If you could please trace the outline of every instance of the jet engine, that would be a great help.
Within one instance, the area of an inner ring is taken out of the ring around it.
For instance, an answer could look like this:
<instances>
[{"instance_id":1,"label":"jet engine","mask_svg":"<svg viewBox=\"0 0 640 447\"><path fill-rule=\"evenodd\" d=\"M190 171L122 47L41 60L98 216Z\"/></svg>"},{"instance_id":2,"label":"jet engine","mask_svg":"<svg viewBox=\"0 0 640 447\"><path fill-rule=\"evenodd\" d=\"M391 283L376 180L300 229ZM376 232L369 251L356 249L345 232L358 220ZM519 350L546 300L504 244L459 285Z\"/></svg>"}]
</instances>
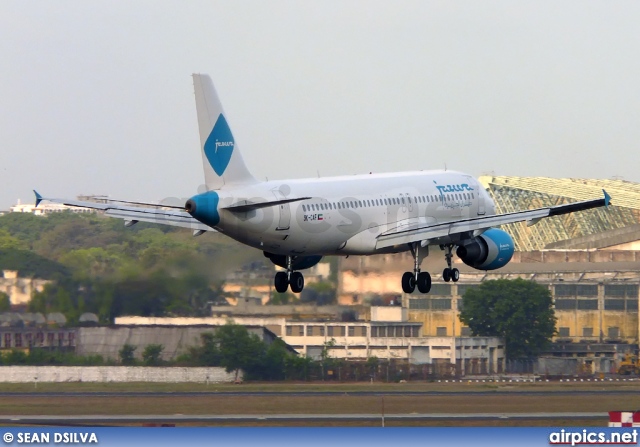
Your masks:
<instances>
[{"instance_id":1,"label":"jet engine","mask_svg":"<svg viewBox=\"0 0 640 447\"><path fill-rule=\"evenodd\" d=\"M498 269L506 265L512 258L514 251L514 242L510 235L504 231L499 229L489 229L480 235L471 239L466 240L463 244L459 246L456 252L457 256L467 265L480 270L493 270Z\"/></svg>"}]
</instances>

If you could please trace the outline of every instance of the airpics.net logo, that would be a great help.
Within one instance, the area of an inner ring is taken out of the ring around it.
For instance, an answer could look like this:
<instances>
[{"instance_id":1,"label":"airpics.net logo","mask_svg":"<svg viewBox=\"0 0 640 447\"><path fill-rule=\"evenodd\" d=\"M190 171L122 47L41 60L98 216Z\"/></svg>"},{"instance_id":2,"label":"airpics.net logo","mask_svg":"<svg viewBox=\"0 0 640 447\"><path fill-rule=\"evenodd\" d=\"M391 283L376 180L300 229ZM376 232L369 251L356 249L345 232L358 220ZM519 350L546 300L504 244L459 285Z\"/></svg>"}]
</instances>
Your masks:
<instances>
[{"instance_id":1,"label":"airpics.net logo","mask_svg":"<svg viewBox=\"0 0 640 447\"><path fill-rule=\"evenodd\" d=\"M231 131L223 114L220 114L210 134L205 143L204 148L205 155L211 166L218 176L222 176L228 167L233 151L235 143Z\"/></svg>"},{"instance_id":2,"label":"airpics.net logo","mask_svg":"<svg viewBox=\"0 0 640 447\"><path fill-rule=\"evenodd\" d=\"M561 429L559 432L552 432L549 436L549 445L568 445L572 446L581 445L637 445L638 441L638 434L636 430L628 431L616 431L606 432L583 429L582 431L574 431Z\"/></svg>"}]
</instances>

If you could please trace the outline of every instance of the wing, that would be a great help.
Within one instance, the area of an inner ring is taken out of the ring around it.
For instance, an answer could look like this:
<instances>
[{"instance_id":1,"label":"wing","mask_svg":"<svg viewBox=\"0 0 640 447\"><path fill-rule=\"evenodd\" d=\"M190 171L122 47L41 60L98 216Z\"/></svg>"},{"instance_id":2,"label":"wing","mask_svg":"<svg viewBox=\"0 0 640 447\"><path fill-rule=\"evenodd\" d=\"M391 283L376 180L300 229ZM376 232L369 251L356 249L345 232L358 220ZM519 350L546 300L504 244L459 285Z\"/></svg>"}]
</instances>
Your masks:
<instances>
[{"instance_id":1,"label":"wing","mask_svg":"<svg viewBox=\"0 0 640 447\"><path fill-rule=\"evenodd\" d=\"M473 218L402 229L394 229L381 234L378 238L376 246L377 249L393 246L441 238L467 232L482 231L495 226L526 221L531 225L537 223L540 219L609 205L611 196L603 189L604 198L578 202L550 207L489 216L481 216Z\"/></svg>"},{"instance_id":2,"label":"wing","mask_svg":"<svg viewBox=\"0 0 640 447\"><path fill-rule=\"evenodd\" d=\"M38 192L34 191L36 198L36 207L42 200L74 207L81 207L103 211L106 216L117 218L125 219L125 225L130 226L138 222L146 222L188 228L194 231L200 232L205 231L217 231L212 228L198 221L191 216L180 207L167 206L160 204L154 204L137 202L111 201L104 203L62 199L48 198L42 197ZM123 204L135 204L140 206L121 205Z\"/></svg>"}]
</instances>

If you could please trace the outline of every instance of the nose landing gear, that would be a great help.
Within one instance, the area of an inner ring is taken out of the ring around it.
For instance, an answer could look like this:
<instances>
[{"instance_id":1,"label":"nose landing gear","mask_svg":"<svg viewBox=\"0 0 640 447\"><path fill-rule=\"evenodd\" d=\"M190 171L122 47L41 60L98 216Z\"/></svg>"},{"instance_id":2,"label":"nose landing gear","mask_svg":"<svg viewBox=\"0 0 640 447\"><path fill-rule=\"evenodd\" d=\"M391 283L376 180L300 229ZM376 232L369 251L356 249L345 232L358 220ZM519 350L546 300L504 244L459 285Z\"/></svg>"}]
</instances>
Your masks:
<instances>
[{"instance_id":1,"label":"nose landing gear","mask_svg":"<svg viewBox=\"0 0 640 447\"><path fill-rule=\"evenodd\" d=\"M451 282L449 281L457 282L460 277L460 271L456 268L452 268L452 256L453 244L448 244L442 247L445 251L445 257L448 267L444 269L442 277L445 282Z\"/></svg>"}]
</instances>

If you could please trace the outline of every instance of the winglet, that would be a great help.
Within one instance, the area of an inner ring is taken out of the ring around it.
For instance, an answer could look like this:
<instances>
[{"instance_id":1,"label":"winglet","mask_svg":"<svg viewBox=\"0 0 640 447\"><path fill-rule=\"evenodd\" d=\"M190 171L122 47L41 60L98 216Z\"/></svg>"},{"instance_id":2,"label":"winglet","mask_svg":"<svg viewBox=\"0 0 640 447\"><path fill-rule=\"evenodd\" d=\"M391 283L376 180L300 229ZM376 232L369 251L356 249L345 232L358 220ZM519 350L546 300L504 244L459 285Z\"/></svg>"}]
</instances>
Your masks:
<instances>
[{"instance_id":1,"label":"winglet","mask_svg":"<svg viewBox=\"0 0 640 447\"><path fill-rule=\"evenodd\" d=\"M608 207L610 203L611 196L603 189L604 196L605 202L605 206Z\"/></svg>"},{"instance_id":2,"label":"winglet","mask_svg":"<svg viewBox=\"0 0 640 447\"><path fill-rule=\"evenodd\" d=\"M32 191L34 192L36 199L35 206L37 207L43 199L43 197L35 190Z\"/></svg>"}]
</instances>

